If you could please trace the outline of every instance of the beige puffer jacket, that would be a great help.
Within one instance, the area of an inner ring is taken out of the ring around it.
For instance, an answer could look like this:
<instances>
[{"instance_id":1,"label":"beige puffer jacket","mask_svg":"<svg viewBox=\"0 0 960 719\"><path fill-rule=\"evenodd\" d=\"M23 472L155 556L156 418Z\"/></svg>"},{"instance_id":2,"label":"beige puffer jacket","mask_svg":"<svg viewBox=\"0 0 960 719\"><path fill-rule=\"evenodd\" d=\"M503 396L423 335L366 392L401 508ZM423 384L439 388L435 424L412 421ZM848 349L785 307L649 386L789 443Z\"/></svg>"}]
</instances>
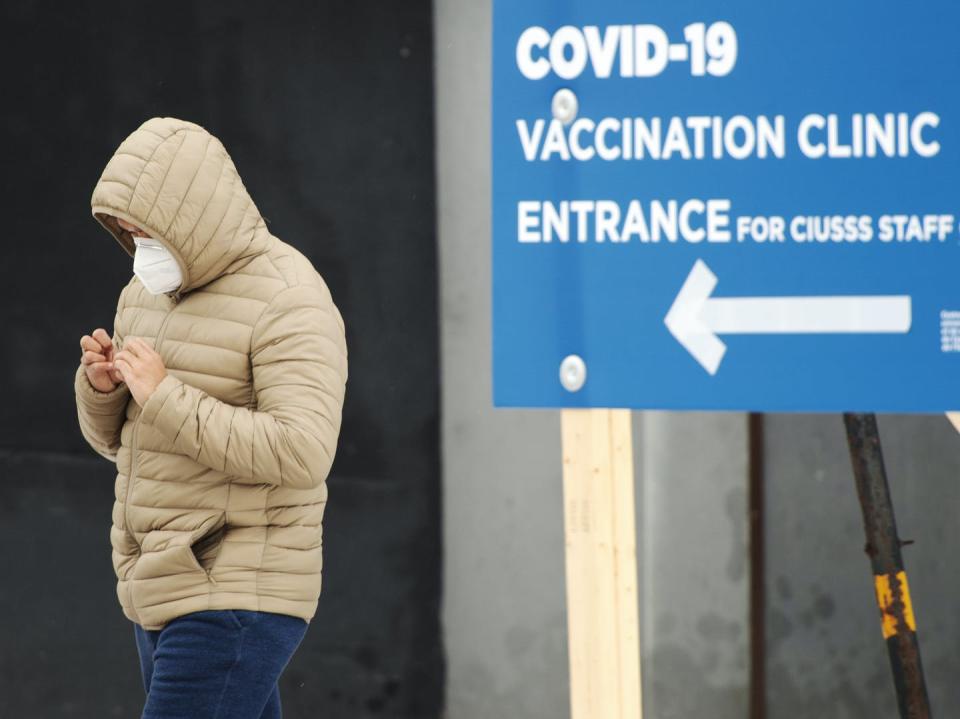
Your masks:
<instances>
[{"instance_id":1,"label":"beige puffer jacket","mask_svg":"<svg viewBox=\"0 0 960 719\"><path fill-rule=\"evenodd\" d=\"M118 466L110 537L119 601L127 618L155 630L181 614L206 609L260 610L313 619L321 589L322 519L328 495L326 481L336 450L347 377L347 355L343 321L321 276L303 254L270 233L221 142L198 124L166 117L149 119L124 140L106 166L92 194L92 213L132 258L136 249L130 235L118 226L116 216L137 225L162 242L177 258L186 281L176 291L152 296L134 275L120 293L114 321L114 344L119 351L128 337L141 337L161 355L168 373L141 409L124 382L106 394L90 385L82 364L76 369L75 388L80 429L91 446Z\"/></svg>"}]
</instances>

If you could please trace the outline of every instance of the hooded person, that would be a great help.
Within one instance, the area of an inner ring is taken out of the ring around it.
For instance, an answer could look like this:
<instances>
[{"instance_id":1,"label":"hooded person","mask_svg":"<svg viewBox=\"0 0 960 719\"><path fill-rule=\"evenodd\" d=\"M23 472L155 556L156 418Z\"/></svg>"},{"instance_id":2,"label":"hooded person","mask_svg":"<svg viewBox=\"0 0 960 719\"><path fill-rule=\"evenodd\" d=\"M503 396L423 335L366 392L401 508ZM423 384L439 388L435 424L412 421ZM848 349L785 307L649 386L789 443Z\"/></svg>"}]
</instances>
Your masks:
<instances>
[{"instance_id":1,"label":"hooded person","mask_svg":"<svg viewBox=\"0 0 960 719\"><path fill-rule=\"evenodd\" d=\"M146 630L158 631L180 616L207 610L277 613L310 622L317 608L322 574L322 520L328 494L326 482L337 447L347 375L347 353L343 320L321 275L303 253L271 234L222 143L199 124L169 117L153 117L122 141L103 171L91 197L92 214L134 261L134 274L119 295L114 319L113 352L151 359L166 372L141 406L124 380L107 393L92 386L82 362L75 375L76 402L81 433L95 451L117 464L110 538L118 599L125 616ZM124 228L117 218L144 231L140 237Z\"/></svg>"}]
</instances>

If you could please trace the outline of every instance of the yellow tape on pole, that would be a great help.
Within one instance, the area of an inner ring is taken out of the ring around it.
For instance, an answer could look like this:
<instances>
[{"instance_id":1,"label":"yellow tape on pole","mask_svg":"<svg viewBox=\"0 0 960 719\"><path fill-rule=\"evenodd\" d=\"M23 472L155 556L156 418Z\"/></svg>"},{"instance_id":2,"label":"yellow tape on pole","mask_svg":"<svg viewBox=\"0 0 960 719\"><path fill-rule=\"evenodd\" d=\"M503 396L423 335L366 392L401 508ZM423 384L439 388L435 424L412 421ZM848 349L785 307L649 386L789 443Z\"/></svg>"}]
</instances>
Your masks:
<instances>
[{"instance_id":1,"label":"yellow tape on pole","mask_svg":"<svg viewBox=\"0 0 960 719\"><path fill-rule=\"evenodd\" d=\"M875 578L875 586L878 605L881 612L883 638L886 639L897 634L900 629L899 622L894 604L895 599L890 574L877 574ZM903 616L908 630L916 632L916 623L906 575L905 571L900 571L895 576L899 586L900 600L903 606Z\"/></svg>"}]
</instances>

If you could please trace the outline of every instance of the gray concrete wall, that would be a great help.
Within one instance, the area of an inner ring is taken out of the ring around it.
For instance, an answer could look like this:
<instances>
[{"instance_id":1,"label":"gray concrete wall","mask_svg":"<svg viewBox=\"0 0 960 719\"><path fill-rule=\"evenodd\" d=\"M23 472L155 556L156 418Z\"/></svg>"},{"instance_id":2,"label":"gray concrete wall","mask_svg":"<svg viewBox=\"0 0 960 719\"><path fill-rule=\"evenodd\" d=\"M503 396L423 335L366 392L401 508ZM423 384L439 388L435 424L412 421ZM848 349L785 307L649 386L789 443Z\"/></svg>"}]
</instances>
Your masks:
<instances>
[{"instance_id":1,"label":"gray concrete wall","mask_svg":"<svg viewBox=\"0 0 960 719\"><path fill-rule=\"evenodd\" d=\"M490 325L490 0L437 0L435 5L438 195L441 278L444 562L443 623L448 664L447 716L453 719L513 717L561 719L569 717L559 413L492 409ZM725 719L745 716L747 683L746 436L744 416L650 413L634 415L645 716L663 719L698 717Z\"/></svg>"},{"instance_id":2,"label":"gray concrete wall","mask_svg":"<svg viewBox=\"0 0 960 719\"><path fill-rule=\"evenodd\" d=\"M638 553L640 565L645 718L650 719L686 719L695 717L744 718L747 714L749 668L747 478L747 418L734 413L635 413L638 507Z\"/></svg>"}]
</instances>

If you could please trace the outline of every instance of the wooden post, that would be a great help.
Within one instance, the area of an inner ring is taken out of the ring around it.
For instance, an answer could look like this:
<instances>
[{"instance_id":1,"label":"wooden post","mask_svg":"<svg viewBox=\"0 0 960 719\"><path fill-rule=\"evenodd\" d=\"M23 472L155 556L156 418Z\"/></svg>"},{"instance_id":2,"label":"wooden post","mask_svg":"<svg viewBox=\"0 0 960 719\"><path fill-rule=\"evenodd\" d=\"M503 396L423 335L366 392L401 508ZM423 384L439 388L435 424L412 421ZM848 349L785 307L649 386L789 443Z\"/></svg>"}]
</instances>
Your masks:
<instances>
[{"instance_id":1,"label":"wooden post","mask_svg":"<svg viewBox=\"0 0 960 719\"><path fill-rule=\"evenodd\" d=\"M947 412L946 416L956 430L960 433L960 412Z\"/></svg>"},{"instance_id":2,"label":"wooden post","mask_svg":"<svg viewBox=\"0 0 960 719\"><path fill-rule=\"evenodd\" d=\"M571 719L639 719L642 715L633 460L630 410L574 409L561 411L566 560L566 584L571 704Z\"/></svg>"}]
</instances>

